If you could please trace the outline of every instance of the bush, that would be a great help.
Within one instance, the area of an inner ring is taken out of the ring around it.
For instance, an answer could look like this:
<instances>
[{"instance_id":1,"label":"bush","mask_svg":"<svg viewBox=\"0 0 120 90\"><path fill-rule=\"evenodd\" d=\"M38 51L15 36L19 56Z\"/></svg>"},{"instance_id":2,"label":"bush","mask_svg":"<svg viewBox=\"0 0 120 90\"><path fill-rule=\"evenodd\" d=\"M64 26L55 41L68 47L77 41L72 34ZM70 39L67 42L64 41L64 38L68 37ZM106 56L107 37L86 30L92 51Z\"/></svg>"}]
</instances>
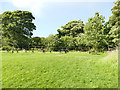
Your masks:
<instances>
[{"instance_id":1,"label":"bush","mask_svg":"<svg viewBox=\"0 0 120 90\"><path fill-rule=\"evenodd\" d=\"M2 46L2 50L7 50L7 46Z\"/></svg>"},{"instance_id":2,"label":"bush","mask_svg":"<svg viewBox=\"0 0 120 90\"><path fill-rule=\"evenodd\" d=\"M9 51L13 49L13 47L7 46L2 46L2 50L9 50Z\"/></svg>"},{"instance_id":3,"label":"bush","mask_svg":"<svg viewBox=\"0 0 120 90\"><path fill-rule=\"evenodd\" d=\"M20 48L16 48L17 52L18 51L22 50Z\"/></svg>"},{"instance_id":4,"label":"bush","mask_svg":"<svg viewBox=\"0 0 120 90\"><path fill-rule=\"evenodd\" d=\"M34 48L31 48L31 50L34 50Z\"/></svg>"}]
</instances>

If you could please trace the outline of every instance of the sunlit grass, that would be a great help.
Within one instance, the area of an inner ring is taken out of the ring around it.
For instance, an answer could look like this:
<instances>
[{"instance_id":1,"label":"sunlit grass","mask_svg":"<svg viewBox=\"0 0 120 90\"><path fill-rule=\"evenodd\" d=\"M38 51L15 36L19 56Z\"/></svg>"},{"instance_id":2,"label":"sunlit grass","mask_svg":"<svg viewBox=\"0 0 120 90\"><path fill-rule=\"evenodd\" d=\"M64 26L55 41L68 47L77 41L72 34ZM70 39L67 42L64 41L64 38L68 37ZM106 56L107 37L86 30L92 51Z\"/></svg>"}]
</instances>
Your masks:
<instances>
[{"instance_id":1,"label":"sunlit grass","mask_svg":"<svg viewBox=\"0 0 120 90\"><path fill-rule=\"evenodd\" d=\"M89 54L86 52L70 52L66 54L57 52L51 52L53 53L45 52L47 53L37 52L37 51L33 53L31 52L24 53L26 52L13 53L13 54L9 52L10 53L4 52L2 54L2 79L3 87L8 88L18 88L16 87L24 88L28 88L26 87L33 88L80 88L117 88L118 84L118 70L117 58L113 56L113 58L109 58L109 55L109 54L106 54L100 53L100 55L93 55ZM107 58L107 62L106 64L106 60ZM110 55L111 57L113 54Z\"/></svg>"}]
</instances>

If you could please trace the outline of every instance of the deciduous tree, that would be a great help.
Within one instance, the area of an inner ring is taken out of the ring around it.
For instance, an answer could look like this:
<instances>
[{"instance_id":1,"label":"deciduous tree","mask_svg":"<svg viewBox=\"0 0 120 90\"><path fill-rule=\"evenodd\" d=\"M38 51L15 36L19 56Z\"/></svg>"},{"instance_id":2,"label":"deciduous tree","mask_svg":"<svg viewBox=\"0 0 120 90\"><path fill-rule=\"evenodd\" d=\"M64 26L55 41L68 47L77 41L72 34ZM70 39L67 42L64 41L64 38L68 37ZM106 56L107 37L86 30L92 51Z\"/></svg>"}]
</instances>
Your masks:
<instances>
[{"instance_id":1,"label":"deciduous tree","mask_svg":"<svg viewBox=\"0 0 120 90\"><path fill-rule=\"evenodd\" d=\"M71 36L75 37L76 36L80 33L83 33L83 28L84 26L83 21L79 20L77 21L71 21L66 24L67 25L61 26L62 30L59 29L57 30L59 34L59 37L64 36Z\"/></svg>"},{"instance_id":2,"label":"deciduous tree","mask_svg":"<svg viewBox=\"0 0 120 90\"><path fill-rule=\"evenodd\" d=\"M28 39L33 35L32 31L36 29L36 27L32 21L36 18L34 17L33 17L32 13L28 11L25 11L18 10L11 12L12 11L7 11L2 14L2 34L3 38L7 38L7 42L9 42L9 45L16 47L23 48L28 48L29 42L28 42L29 40Z\"/></svg>"},{"instance_id":3,"label":"deciduous tree","mask_svg":"<svg viewBox=\"0 0 120 90\"><path fill-rule=\"evenodd\" d=\"M111 29L109 33L110 35L111 40L112 38L112 42L114 42L115 46L118 46L118 44L120 37L120 0L118 0L114 3L117 4L111 9L113 14L109 19L109 24L110 22Z\"/></svg>"},{"instance_id":4,"label":"deciduous tree","mask_svg":"<svg viewBox=\"0 0 120 90\"><path fill-rule=\"evenodd\" d=\"M104 18L101 14L100 16L98 12L96 12L94 17L93 18L89 18L87 23L86 24L84 28L85 36L86 41L87 39L86 44L86 45L90 46L96 51L100 48L102 43L105 43L105 38L103 30L104 31L103 27L104 25L105 20L104 22Z\"/></svg>"}]
</instances>

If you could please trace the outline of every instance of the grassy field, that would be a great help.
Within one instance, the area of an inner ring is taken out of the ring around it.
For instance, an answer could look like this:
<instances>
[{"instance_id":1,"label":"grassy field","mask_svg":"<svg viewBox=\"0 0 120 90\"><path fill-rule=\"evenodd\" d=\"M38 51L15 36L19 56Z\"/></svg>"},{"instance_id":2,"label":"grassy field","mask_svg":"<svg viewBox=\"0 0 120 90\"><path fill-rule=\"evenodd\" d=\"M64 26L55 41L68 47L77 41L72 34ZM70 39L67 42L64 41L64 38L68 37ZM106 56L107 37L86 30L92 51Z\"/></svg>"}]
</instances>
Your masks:
<instances>
[{"instance_id":1,"label":"grassy field","mask_svg":"<svg viewBox=\"0 0 120 90\"><path fill-rule=\"evenodd\" d=\"M86 52L70 52L66 54L57 52L48 53L50 52L43 53L41 52L34 52L36 53L28 52L27 53L20 51L22 52L16 53L11 54L13 53L2 52L2 83L4 88L19 88L17 87L24 88L71 88L117 88L118 86L118 60L117 55L118 55L117 51L112 52L109 54L105 54L101 53L100 55L93 55L89 54Z\"/></svg>"}]
</instances>

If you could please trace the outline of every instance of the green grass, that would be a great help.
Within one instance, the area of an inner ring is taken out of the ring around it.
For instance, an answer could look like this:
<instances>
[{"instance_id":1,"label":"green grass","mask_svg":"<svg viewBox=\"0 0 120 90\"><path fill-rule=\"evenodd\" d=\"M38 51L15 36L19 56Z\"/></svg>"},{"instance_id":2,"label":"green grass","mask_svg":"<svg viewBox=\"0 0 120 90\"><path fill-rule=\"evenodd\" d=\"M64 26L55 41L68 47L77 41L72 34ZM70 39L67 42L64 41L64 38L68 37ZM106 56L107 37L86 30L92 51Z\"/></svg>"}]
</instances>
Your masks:
<instances>
[{"instance_id":1,"label":"green grass","mask_svg":"<svg viewBox=\"0 0 120 90\"><path fill-rule=\"evenodd\" d=\"M1 55L2 56L0 51L0 90L2 89L2 81L1 83L2 79L2 59Z\"/></svg>"},{"instance_id":2,"label":"green grass","mask_svg":"<svg viewBox=\"0 0 120 90\"><path fill-rule=\"evenodd\" d=\"M57 52L50 53L48 52L44 53L40 52L36 52L34 53L30 52L24 53L26 52L12 53L3 52L2 55L2 83L4 88L30 88L117 88L118 86L118 71L117 56L117 52L115 51L114 50L113 54L105 54L101 53L100 55L92 55L85 52L70 52L66 54ZM114 57L113 55L114 53Z\"/></svg>"}]
</instances>

